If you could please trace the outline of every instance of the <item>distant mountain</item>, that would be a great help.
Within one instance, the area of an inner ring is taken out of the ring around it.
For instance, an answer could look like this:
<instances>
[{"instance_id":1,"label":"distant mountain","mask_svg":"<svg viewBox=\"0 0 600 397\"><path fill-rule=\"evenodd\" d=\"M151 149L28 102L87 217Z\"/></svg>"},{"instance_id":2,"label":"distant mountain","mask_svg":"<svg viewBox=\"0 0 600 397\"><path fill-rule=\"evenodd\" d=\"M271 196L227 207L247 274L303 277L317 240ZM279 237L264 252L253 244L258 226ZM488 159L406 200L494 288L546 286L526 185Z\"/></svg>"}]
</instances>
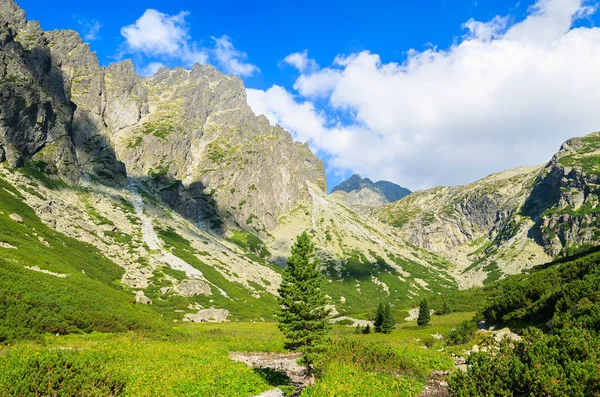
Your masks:
<instances>
[{"instance_id":1,"label":"distant mountain","mask_svg":"<svg viewBox=\"0 0 600 397\"><path fill-rule=\"evenodd\" d=\"M410 190L388 181L379 181L374 183L368 178L362 178L359 174L355 174L332 189L332 193L337 192L345 192L344 201L352 205L371 206L379 206L397 201L411 193Z\"/></svg>"}]
</instances>

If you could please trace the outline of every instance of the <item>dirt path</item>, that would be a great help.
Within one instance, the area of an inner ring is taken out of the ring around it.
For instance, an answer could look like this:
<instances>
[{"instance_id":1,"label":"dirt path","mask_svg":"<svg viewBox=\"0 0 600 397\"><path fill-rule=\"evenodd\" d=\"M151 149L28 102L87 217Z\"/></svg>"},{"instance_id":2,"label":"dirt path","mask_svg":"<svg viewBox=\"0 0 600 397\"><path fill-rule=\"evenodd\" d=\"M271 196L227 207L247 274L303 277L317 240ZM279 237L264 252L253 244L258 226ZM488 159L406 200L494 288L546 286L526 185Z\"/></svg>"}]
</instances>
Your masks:
<instances>
[{"instance_id":1,"label":"dirt path","mask_svg":"<svg viewBox=\"0 0 600 397\"><path fill-rule=\"evenodd\" d=\"M271 353L254 353L232 352L229 357L234 361L242 362L253 368L260 369L266 369L278 372L285 373L290 380L290 384L297 388L293 396L299 396L303 388L313 383L314 379L307 376L305 367L298 365L297 360L301 357L301 353L289 353L285 354ZM283 392L277 388L268 391L256 397L276 397L283 396Z\"/></svg>"}]
</instances>

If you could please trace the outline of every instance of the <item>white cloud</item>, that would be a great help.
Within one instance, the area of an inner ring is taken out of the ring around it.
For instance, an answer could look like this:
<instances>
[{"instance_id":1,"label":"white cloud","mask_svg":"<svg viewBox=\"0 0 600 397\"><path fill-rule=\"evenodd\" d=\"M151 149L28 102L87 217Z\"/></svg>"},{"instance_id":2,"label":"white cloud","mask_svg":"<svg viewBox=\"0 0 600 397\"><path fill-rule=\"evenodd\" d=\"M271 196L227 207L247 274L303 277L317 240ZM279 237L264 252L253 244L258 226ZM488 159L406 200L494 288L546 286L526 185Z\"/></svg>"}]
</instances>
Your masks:
<instances>
[{"instance_id":1,"label":"white cloud","mask_svg":"<svg viewBox=\"0 0 600 397\"><path fill-rule=\"evenodd\" d=\"M190 13L183 11L175 15L165 14L153 9L147 9L144 13L136 22L121 29L121 33L125 40L124 53L142 53L149 57L158 58L162 57L180 61L186 66L191 66L196 63L207 63L208 55L204 50L198 49L196 43L191 40L185 18Z\"/></svg>"},{"instance_id":2,"label":"white cloud","mask_svg":"<svg viewBox=\"0 0 600 397\"><path fill-rule=\"evenodd\" d=\"M77 16L73 16L77 21L77 23L81 26L82 34L83 39L87 41L92 41L100 39L99 32L103 25L99 21L95 20L89 20L84 18L80 18Z\"/></svg>"},{"instance_id":3,"label":"white cloud","mask_svg":"<svg viewBox=\"0 0 600 397\"><path fill-rule=\"evenodd\" d=\"M288 64L296 68L300 72L310 71L314 71L318 69L318 65L316 63L314 59L308 58L308 50L304 50L303 52L298 52L292 53L284 58L283 62Z\"/></svg>"},{"instance_id":4,"label":"white cloud","mask_svg":"<svg viewBox=\"0 0 600 397\"><path fill-rule=\"evenodd\" d=\"M259 72L259 68L255 65L242 61L247 58L247 54L236 49L233 45L230 38L225 35L219 38L213 37L212 38L215 43L214 53L217 61L224 69L226 73L234 74L240 76L250 76L255 72Z\"/></svg>"},{"instance_id":5,"label":"white cloud","mask_svg":"<svg viewBox=\"0 0 600 397\"><path fill-rule=\"evenodd\" d=\"M367 51L339 56L330 67L301 73L293 88L301 95L296 97L277 85L266 91L248 90L249 103L256 113L262 113L291 131L301 140L309 140L313 148L331 158L330 167L350 170L375 179L388 179L413 188L469 182L493 172L521 165L547 162L563 140L600 129L600 72L600 28L573 27L573 21L597 11L597 4L590 5L579 0L540 0L528 10L526 19L508 24L512 18L498 16L485 23L470 19L463 26L469 31L459 42L446 49L431 48L421 51L409 50L403 63L386 63L376 54ZM326 106L318 108L322 101L313 103L311 97L325 96ZM341 111L344 122L340 123L337 118Z\"/></svg>"}]
</instances>

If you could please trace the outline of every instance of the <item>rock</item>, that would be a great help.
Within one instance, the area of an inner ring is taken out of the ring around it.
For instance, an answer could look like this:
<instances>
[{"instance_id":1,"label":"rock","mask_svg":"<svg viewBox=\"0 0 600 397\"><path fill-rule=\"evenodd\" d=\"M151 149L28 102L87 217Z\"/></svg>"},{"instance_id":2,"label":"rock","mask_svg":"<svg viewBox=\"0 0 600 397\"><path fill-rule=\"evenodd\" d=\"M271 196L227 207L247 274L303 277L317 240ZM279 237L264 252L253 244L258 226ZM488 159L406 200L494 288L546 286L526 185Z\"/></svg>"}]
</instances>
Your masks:
<instances>
[{"instance_id":1,"label":"rock","mask_svg":"<svg viewBox=\"0 0 600 397\"><path fill-rule=\"evenodd\" d=\"M199 295L211 295L211 290L210 286L206 283L202 281L198 280L184 280L174 287L174 290L181 295L185 297L191 297Z\"/></svg>"},{"instance_id":2,"label":"rock","mask_svg":"<svg viewBox=\"0 0 600 397\"><path fill-rule=\"evenodd\" d=\"M137 303L148 305L149 305L153 303L152 300L145 295L144 291L140 290L139 290L136 292L135 301Z\"/></svg>"},{"instance_id":3,"label":"rock","mask_svg":"<svg viewBox=\"0 0 600 397\"><path fill-rule=\"evenodd\" d=\"M225 322L229 314L229 311L225 309L217 309L211 308L209 309L204 309L200 310L196 313L192 314L189 313L184 315L184 320L186 319L192 322Z\"/></svg>"},{"instance_id":4,"label":"rock","mask_svg":"<svg viewBox=\"0 0 600 397\"><path fill-rule=\"evenodd\" d=\"M9 217L10 219L18 223L23 224L24 221L23 221L22 217L17 214L13 213L14 214L10 214Z\"/></svg>"},{"instance_id":5,"label":"rock","mask_svg":"<svg viewBox=\"0 0 600 397\"><path fill-rule=\"evenodd\" d=\"M161 287L163 288L159 288L161 289L159 290L161 294L167 294L172 291L172 288L170 287Z\"/></svg>"}]
</instances>

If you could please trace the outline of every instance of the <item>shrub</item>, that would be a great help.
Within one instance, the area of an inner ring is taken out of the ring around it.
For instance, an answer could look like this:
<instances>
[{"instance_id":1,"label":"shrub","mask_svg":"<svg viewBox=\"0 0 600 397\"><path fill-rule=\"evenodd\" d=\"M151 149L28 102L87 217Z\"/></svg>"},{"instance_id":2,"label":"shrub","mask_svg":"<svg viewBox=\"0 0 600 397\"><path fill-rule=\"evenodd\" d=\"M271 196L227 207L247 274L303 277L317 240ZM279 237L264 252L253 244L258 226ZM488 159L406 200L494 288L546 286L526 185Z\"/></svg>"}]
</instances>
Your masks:
<instances>
[{"instance_id":1,"label":"shrub","mask_svg":"<svg viewBox=\"0 0 600 397\"><path fill-rule=\"evenodd\" d=\"M458 327L450 331L446 337L446 343L451 346L465 344L469 342L475 335L478 329L477 325L475 322L468 320L461 322Z\"/></svg>"},{"instance_id":2,"label":"shrub","mask_svg":"<svg viewBox=\"0 0 600 397\"><path fill-rule=\"evenodd\" d=\"M9 353L4 359L0 360L0 388L4 395L23 396L98 396L117 396L122 394L125 389L125 382L121 375L107 369L101 356L87 357L76 351L52 350L43 350L38 352L24 351L16 353Z\"/></svg>"}]
</instances>

